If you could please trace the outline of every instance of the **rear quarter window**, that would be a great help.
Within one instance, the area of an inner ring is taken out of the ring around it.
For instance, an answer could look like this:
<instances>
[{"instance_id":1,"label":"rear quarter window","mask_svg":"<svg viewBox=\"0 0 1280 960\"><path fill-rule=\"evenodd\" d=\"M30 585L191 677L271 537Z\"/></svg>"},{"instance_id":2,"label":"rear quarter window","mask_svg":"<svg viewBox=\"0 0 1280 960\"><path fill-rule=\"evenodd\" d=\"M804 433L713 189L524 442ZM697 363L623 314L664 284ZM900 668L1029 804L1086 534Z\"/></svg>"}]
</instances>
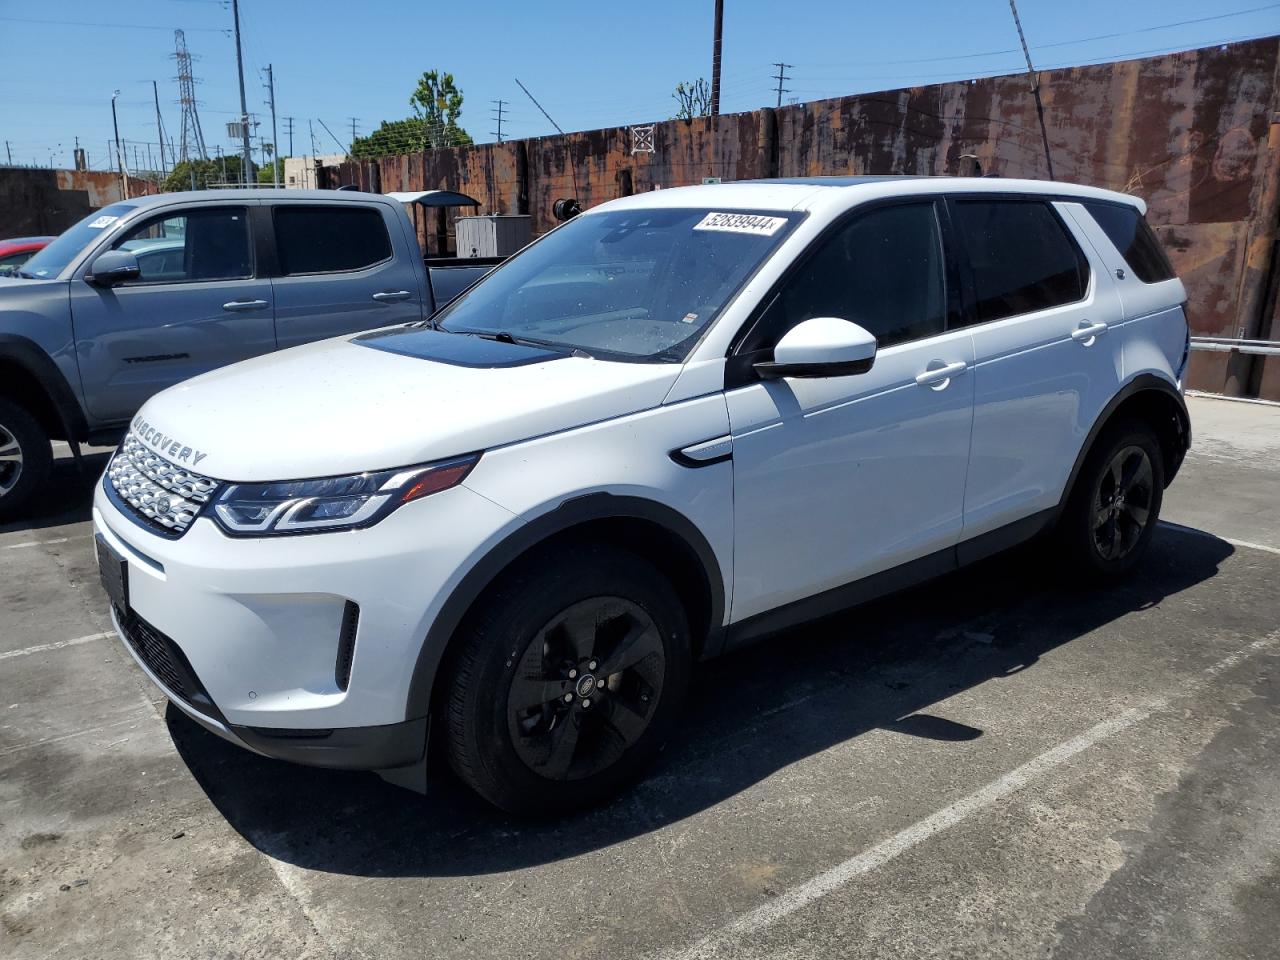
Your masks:
<instances>
[{"instance_id":1,"label":"rear quarter window","mask_svg":"<svg viewBox=\"0 0 1280 960\"><path fill-rule=\"evenodd\" d=\"M390 238L381 211L370 207L317 207L281 205L273 212L280 271L285 275L345 272L363 269L388 260L393 256Z\"/></svg>"},{"instance_id":2,"label":"rear quarter window","mask_svg":"<svg viewBox=\"0 0 1280 960\"><path fill-rule=\"evenodd\" d=\"M1175 278L1175 272L1156 235L1137 208L1126 205L1096 202L1083 202L1084 206L1122 256L1136 277L1147 284Z\"/></svg>"}]
</instances>

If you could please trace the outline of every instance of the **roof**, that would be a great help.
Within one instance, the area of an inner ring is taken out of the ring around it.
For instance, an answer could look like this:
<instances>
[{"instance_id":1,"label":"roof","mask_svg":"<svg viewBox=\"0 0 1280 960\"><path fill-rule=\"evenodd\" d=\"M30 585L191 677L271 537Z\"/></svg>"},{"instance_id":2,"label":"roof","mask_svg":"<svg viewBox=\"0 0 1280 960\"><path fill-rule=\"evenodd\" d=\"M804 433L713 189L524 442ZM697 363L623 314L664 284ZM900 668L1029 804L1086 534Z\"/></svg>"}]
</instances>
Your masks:
<instances>
[{"instance_id":1,"label":"roof","mask_svg":"<svg viewBox=\"0 0 1280 960\"><path fill-rule=\"evenodd\" d=\"M234 189L236 188L172 192L136 197L113 202L144 208L178 202L191 202L280 199L292 201L311 200L322 200L328 202L384 201L388 198L384 194L342 190L306 190L267 188Z\"/></svg>"},{"instance_id":2,"label":"roof","mask_svg":"<svg viewBox=\"0 0 1280 960\"><path fill-rule=\"evenodd\" d=\"M406 204L413 203L426 207L478 206L480 202L467 195L455 191L441 190L424 190L426 191L390 192L384 195Z\"/></svg>"}]
</instances>

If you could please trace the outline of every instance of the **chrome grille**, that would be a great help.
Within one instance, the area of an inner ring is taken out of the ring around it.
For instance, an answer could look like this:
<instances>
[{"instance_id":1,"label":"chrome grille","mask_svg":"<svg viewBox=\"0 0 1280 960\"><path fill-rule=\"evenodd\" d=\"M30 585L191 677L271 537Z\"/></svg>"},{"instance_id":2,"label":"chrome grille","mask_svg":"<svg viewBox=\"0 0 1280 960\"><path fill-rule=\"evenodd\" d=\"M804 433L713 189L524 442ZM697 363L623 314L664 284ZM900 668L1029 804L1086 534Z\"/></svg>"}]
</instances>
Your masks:
<instances>
[{"instance_id":1,"label":"chrome grille","mask_svg":"<svg viewBox=\"0 0 1280 960\"><path fill-rule=\"evenodd\" d=\"M160 456L130 433L115 454L107 470L107 480L125 506L140 520L175 535L185 532L205 504L215 497L220 485L218 481L195 473Z\"/></svg>"}]
</instances>

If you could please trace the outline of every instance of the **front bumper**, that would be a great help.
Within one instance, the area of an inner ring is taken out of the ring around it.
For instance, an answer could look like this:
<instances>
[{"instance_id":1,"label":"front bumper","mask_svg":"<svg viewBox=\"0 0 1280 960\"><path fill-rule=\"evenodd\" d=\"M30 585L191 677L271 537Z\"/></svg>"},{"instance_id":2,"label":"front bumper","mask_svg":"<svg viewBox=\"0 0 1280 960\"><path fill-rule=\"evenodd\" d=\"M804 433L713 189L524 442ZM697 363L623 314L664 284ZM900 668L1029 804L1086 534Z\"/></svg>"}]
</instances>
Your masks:
<instances>
[{"instance_id":1,"label":"front bumper","mask_svg":"<svg viewBox=\"0 0 1280 960\"><path fill-rule=\"evenodd\" d=\"M354 769L381 769L417 763L425 748L427 717L407 715L409 689L430 624L457 582L482 554L521 521L507 511L461 486L407 505L373 527L357 531L256 539L229 538L209 519L201 516L179 540L158 536L132 520L113 504L99 483L93 509L94 531L128 562L128 611L112 611L118 633L145 673L180 710L216 734L264 755L313 765ZM358 605L359 615L347 686L339 683L340 635L348 602Z\"/></svg>"}]
</instances>

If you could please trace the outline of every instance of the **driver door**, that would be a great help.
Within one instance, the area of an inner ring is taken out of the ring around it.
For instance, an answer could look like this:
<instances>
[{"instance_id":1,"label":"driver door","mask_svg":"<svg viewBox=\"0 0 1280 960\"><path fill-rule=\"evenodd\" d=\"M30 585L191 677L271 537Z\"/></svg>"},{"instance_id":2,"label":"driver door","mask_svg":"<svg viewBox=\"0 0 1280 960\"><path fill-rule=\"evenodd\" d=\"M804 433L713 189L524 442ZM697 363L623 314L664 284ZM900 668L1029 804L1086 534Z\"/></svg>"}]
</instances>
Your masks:
<instances>
[{"instance_id":1,"label":"driver door","mask_svg":"<svg viewBox=\"0 0 1280 960\"><path fill-rule=\"evenodd\" d=\"M973 413L973 343L967 330L948 330L949 304L956 302L942 240L942 209L932 201L917 201L859 211L820 240L784 281L742 345L737 365L747 382L726 391L733 443L735 548L732 620L739 621L825 592L910 561L929 556L945 568L949 558L933 555L954 545L960 536ZM803 320L828 315L856 322L877 337L878 352L870 372L848 376L755 380L748 361L768 358L781 335Z\"/></svg>"},{"instance_id":2,"label":"driver door","mask_svg":"<svg viewBox=\"0 0 1280 960\"><path fill-rule=\"evenodd\" d=\"M101 423L127 420L153 393L203 372L276 349L271 280L257 277L248 209L242 202L164 212L125 232L111 248L133 252L141 269L140 279L107 289L81 281L72 283L71 303L79 367L87 408Z\"/></svg>"}]
</instances>

